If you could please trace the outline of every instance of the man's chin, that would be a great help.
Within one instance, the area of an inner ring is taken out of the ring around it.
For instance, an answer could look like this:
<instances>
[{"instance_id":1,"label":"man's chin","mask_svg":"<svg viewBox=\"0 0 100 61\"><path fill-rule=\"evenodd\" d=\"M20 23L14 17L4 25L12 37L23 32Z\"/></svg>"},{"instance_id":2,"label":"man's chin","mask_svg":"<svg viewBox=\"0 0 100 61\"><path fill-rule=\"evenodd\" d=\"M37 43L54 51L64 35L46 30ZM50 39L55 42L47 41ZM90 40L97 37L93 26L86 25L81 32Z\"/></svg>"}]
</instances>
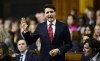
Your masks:
<instances>
[{"instance_id":1,"label":"man's chin","mask_svg":"<svg viewBox=\"0 0 100 61\"><path fill-rule=\"evenodd\" d=\"M23 50L19 51L23 53L24 51Z\"/></svg>"},{"instance_id":2,"label":"man's chin","mask_svg":"<svg viewBox=\"0 0 100 61\"><path fill-rule=\"evenodd\" d=\"M84 54L86 56L90 56L88 54Z\"/></svg>"},{"instance_id":3,"label":"man's chin","mask_svg":"<svg viewBox=\"0 0 100 61\"><path fill-rule=\"evenodd\" d=\"M51 22L55 19L50 18L50 19L47 20Z\"/></svg>"}]
</instances>

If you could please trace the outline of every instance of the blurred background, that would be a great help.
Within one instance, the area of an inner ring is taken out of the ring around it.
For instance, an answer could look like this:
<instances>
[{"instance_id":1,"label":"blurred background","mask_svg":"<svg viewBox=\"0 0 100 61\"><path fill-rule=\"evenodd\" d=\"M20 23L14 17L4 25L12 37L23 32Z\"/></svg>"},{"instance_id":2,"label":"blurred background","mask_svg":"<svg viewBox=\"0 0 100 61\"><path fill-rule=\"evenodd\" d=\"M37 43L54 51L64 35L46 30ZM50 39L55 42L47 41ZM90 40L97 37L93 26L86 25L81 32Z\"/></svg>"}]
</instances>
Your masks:
<instances>
[{"instance_id":1,"label":"blurred background","mask_svg":"<svg viewBox=\"0 0 100 61\"><path fill-rule=\"evenodd\" d=\"M39 11L41 11L44 5L45 4L50 3L51 5L52 1L50 0L0 0L0 17L6 18L10 17L17 18L30 16L36 12Z\"/></svg>"},{"instance_id":2,"label":"blurred background","mask_svg":"<svg viewBox=\"0 0 100 61\"><path fill-rule=\"evenodd\" d=\"M0 18L7 18L11 17L15 18L26 17L33 15L37 12L41 11L44 5L45 4L49 4L47 3L54 4L57 10L57 17L58 19L62 19L69 14L69 13L71 9L75 9L77 11L77 15L79 15L79 14L84 12L84 9L88 6L92 7L96 10L100 8L100 1L98 0L0 0Z\"/></svg>"}]
</instances>

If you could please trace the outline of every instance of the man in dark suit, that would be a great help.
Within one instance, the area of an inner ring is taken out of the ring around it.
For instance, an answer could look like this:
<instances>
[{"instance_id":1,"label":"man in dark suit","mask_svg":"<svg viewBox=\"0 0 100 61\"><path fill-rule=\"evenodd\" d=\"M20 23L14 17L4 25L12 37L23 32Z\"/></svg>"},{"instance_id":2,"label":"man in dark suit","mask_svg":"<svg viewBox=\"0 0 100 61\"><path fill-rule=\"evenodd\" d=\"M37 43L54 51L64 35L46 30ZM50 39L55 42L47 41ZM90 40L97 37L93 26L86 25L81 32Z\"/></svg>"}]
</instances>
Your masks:
<instances>
[{"instance_id":1,"label":"man in dark suit","mask_svg":"<svg viewBox=\"0 0 100 61\"><path fill-rule=\"evenodd\" d=\"M18 39L17 46L20 53L17 55L16 60L17 61L36 61L37 57L38 56L34 54L27 49L27 44L25 40L24 39L20 39L19 41Z\"/></svg>"},{"instance_id":2,"label":"man in dark suit","mask_svg":"<svg viewBox=\"0 0 100 61\"><path fill-rule=\"evenodd\" d=\"M41 47L40 54L38 58L38 61L65 61L65 54L72 46L72 44L69 30L66 24L62 23L57 20L56 21L55 14L56 16L56 11L55 7L51 4L47 4L46 6L45 4L44 10L45 16L47 20L48 21L38 24L38 25L35 31L31 37L30 34L27 30L26 31L27 25L25 21L21 21L21 31L26 41L30 42L30 40L33 44L40 36L41 43Z\"/></svg>"},{"instance_id":3,"label":"man in dark suit","mask_svg":"<svg viewBox=\"0 0 100 61\"><path fill-rule=\"evenodd\" d=\"M83 45L84 45L84 50L83 48L84 56L81 58L84 58L80 61L84 61L82 60L87 61L100 61L100 42L95 39L91 38L90 38L86 40Z\"/></svg>"}]
</instances>

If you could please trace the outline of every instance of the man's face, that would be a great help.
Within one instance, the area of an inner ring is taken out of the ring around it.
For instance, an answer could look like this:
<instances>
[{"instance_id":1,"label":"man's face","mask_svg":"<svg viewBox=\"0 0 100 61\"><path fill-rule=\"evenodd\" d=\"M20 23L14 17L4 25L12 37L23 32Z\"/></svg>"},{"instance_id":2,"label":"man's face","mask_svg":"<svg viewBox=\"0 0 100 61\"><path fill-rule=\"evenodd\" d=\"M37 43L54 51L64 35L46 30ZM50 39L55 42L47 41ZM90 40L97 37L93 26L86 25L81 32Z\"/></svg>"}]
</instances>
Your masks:
<instances>
[{"instance_id":1,"label":"man's face","mask_svg":"<svg viewBox=\"0 0 100 61\"><path fill-rule=\"evenodd\" d=\"M86 44L85 42L83 50L85 56L91 56L92 54L92 49L87 42Z\"/></svg>"},{"instance_id":2,"label":"man's face","mask_svg":"<svg viewBox=\"0 0 100 61\"><path fill-rule=\"evenodd\" d=\"M52 21L56 19L55 18L56 13L53 9L49 8L46 8L45 11L45 16L48 21Z\"/></svg>"},{"instance_id":3,"label":"man's face","mask_svg":"<svg viewBox=\"0 0 100 61\"><path fill-rule=\"evenodd\" d=\"M95 29L95 34L98 36L100 36L100 27L98 26L96 26Z\"/></svg>"},{"instance_id":4,"label":"man's face","mask_svg":"<svg viewBox=\"0 0 100 61\"><path fill-rule=\"evenodd\" d=\"M27 48L27 44L26 44L25 40L19 40L17 44L18 49L20 52L24 52Z\"/></svg>"}]
</instances>

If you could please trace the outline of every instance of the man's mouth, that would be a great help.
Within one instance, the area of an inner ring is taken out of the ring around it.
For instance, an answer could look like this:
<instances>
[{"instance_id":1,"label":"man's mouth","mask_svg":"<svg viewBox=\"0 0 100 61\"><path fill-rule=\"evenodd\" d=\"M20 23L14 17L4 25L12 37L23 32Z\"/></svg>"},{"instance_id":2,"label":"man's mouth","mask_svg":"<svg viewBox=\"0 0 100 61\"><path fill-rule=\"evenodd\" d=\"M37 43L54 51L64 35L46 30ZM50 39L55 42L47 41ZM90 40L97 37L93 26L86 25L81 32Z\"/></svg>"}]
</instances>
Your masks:
<instances>
[{"instance_id":1,"label":"man's mouth","mask_svg":"<svg viewBox=\"0 0 100 61\"><path fill-rule=\"evenodd\" d=\"M54 18L52 17L47 17L50 18Z\"/></svg>"}]
</instances>

